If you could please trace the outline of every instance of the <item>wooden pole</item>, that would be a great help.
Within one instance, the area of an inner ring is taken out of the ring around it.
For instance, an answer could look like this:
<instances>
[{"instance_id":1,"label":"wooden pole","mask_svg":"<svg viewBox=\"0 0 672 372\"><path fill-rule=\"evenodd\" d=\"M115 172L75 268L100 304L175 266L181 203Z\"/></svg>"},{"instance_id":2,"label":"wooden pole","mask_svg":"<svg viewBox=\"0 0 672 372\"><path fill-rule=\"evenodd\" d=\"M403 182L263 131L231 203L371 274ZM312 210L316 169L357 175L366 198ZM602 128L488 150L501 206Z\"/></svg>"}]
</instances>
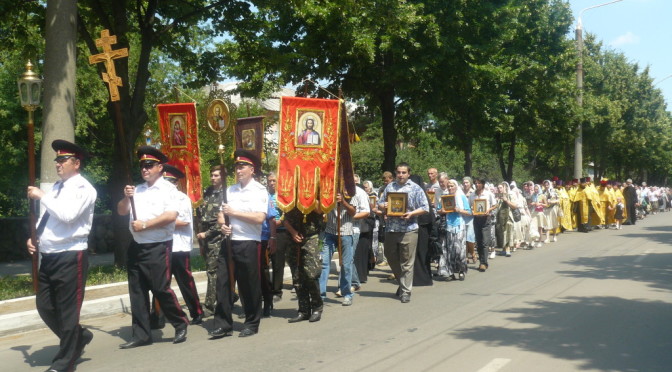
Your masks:
<instances>
[{"instance_id":1,"label":"wooden pole","mask_svg":"<svg viewBox=\"0 0 672 372\"><path fill-rule=\"evenodd\" d=\"M38 289L38 272L39 248L37 238L36 219L37 202L29 197L29 221L31 242L36 249L32 256L32 280L34 293L37 293ZM28 109L28 156L29 178L29 186L35 186L36 178L34 131L34 112L32 109Z\"/></svg>"}]
</instances>

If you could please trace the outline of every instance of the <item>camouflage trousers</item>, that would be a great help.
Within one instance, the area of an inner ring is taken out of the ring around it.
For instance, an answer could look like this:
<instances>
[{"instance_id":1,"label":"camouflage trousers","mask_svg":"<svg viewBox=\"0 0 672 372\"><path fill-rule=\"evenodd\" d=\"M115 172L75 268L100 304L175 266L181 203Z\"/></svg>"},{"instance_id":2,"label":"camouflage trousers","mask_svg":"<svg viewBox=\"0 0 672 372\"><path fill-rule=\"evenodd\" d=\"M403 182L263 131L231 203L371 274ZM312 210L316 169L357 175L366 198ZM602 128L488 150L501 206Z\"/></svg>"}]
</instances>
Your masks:
<instances>
[{"instance_id":1,"label":"camouflage trousers","mask_svg":"<svg viewBox=\"0 0 672 372\"><path fill-rule=\"evenodd\" d=\"M222 241L221 237L217 237L217 238L207 242L205 248L206 255L205 260L206 272L208 281L205 299L203 306L214 313L216 301L216 287L217 279L218 257L221 247Z\"/></svg>"},{"instance_id":2,"label":"camouflage trousers","mask_svg":"<svg viewBox=\"0 0 672 372\"><path fill-rule=\"evenodd\" d=\"M306 241L302 243L297 243L291 240L291 236L288 232L283 232L283 239L289 239L286 251L286 261L292 273L293 281L296 285L296 293L299 304L299 313L305 314L309 314L313 311L322 310L323 304L319 288L319 279L322 268L321 249L319 245L319 235L317 234L306 238Z\"/></svg>"}]
</instances>

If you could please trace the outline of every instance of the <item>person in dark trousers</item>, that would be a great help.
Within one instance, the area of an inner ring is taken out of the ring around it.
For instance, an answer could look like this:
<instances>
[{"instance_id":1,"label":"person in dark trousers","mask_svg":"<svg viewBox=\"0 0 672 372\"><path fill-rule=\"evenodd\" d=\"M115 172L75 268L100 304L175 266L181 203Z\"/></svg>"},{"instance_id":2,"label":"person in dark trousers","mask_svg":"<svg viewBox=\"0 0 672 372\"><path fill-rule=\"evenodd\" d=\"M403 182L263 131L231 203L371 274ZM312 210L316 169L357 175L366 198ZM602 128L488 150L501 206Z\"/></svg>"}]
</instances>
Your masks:
<instances>
[{"instance_id":1,"label":"person in dark trousers","mask_svg":"<svg viewBox=\"0 0 672 372\"><path fill-rule=\"evenodd\" d=\"M176 296L170 286L171 278L170 258L176 219L178 215L178 192L174 185L163 178L163 165L169 159L158 150L150 146L142 146L137 152L141 167L141 175L146 182L137 186L126 185L124 189L125 197L117 205L118 215L129 215L131 211L131 198L133 198L137 215L130 218L129 226L133 239L128 250L127 264L129 293L132 316L132 339L120 346L123 350L151 344L152 340L150 321L149 291L156 297L166 318L175 329L174 343L180 343L186 340L189 321L182 310Z\"/></svg>"},{"instance_id":2,"label":"person in dark trousers","mask_svg":"<svg viewBox=\"0 0 672 372\"><path fill-rule=\"evenodd\" d=\"M232 335L233 328L232 311L233 297L231 273L234 281L237 281L239 292L245 315L245 321L239 337L248 337L258 333L262 310L259 261L262 224L266 217L268 206L268 193L265 187L253 179L255 172L261 172L260 162L257 156L247 150L236 150L234 154L237 183L227 189L227 203L223 203L218 219L225 237L231 235L231 245L223 244L219 257L217 279L217 301L214 318L214 327L208 334L213 340ZM225 220L225 216L229 216L229 224Z\"/></svg>"},{"instance_id":3,"label":"person in dark trousers","mask_svg":"<svg viewBox=\"0 0 672 372\"><path fill-rule=\"evenodd\" d=\"M80 325L80 311L83 301L88 268L87 242L93 219L94 206L97 195L95 188L79 173L86 155L82 148L65 140L54 140L51 147L56 151L56 170L60 180L54 184L51 190L46 193L37 187L29 186L26 192L29 198L40 202L45 211L37 226L37 235L41 260L38 275L38 291L36 295L36 304L39 315L60 341L58 350L48 371L71 371L81 355L85 346L91 342L94 334ZM37 245L29 238L26 246L30 255L37 254Z\"/></svg>"}]
</instances>

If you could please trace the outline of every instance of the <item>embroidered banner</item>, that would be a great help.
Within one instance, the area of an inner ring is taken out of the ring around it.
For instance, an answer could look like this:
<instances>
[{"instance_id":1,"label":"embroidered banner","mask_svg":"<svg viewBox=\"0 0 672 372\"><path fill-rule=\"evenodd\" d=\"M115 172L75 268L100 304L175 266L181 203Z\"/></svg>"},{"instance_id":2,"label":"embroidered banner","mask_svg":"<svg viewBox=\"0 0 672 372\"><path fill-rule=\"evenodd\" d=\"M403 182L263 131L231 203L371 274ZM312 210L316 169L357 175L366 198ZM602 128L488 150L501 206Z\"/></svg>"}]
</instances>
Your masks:
<instances>
[{"instance_id":1,"label":"embroidered banner","mask_svg":"<svg viewBox=\"0 0 672 372\"><path fill-rule=\"evenodd\" d=\"M262 159L263 145L263 133L264 129L263 122L264 116L257 116L255 117L239 118L235 127L235 140L236 148L249 151L255 154L260 160Z\"/></svg>"},{"instance_id":2,"label":"embroidered banner","mask_svg":"<svg viewBox=\"0 0 672 372\"><path fill-rule=\"evenodd\" d=\"M305 214L311 213L320 202L322 211L326 213L335 207L335 197L337 186L337 176L339 172L339 146L341 114L341 100L316 99L296 97L281 97L280 126L277 181L277 204L286 213L295 206Z\"/></svg>"},{"instance_id":3,"label":"embroidered banner","mask_svg":"<svg viewBox=\"0 0 672 372\"><path fill-rule=\"evenodd\" d=\"M197 119L195 103L178 103L176 104L161 104L157 105L158 118L162 145L160 150L170 159L170 163L185 173L185 178L179 182L194 204L202 198L201 192L202 188L200 174L200 152L199 148Z\"/></svg>"}]
</instances>

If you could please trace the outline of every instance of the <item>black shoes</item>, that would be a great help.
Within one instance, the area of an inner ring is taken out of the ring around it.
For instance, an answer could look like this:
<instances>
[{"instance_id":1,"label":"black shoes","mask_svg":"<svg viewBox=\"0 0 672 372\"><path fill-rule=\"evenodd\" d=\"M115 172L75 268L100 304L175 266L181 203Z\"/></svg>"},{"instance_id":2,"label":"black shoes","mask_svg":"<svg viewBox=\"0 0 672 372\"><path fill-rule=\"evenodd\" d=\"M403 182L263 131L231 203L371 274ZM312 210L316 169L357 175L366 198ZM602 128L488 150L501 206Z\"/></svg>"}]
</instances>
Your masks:
<instances>
[{"instance_id":1,"label":"black shoes","mask_svg":"<svg viewBox=\"0 0 672 372\"><path fill-rule=\"evenodd\" d=\"M152 344L152 340L144 340L146 341L138 340L132 340L128 342L120 345L118 346L122 349L129 349Z\"/></svg>"},{"instance_id":2,"label":"black shoes","mask_svg":"<svg viewBox=\"0 0 672 372\"><path fill-rule=\"evenodd\" d=\"M75 360L80 358L83 353L83 351L86 345L87 345L91 342L93 337L93 333L87 329L86 328L82 328L80 332L80 337L77 344L77 348L75 352L76 357Z\"/></svg>"},{"instance_id":3,"label":"black shoes","mask_svg":"<svg viewBox=\"0 0 672 372\"><path fill-rule=\"evenodd\" d=\"M228 330L223 328L218 328L211 330L208 334L208 336L212 339L217 339L225 337L232 336L233 332L232 330Z\"/></svg>"},{"instance_id":4,"label":"black shoes","mask_svg":"<svg viewBox=\"0 0 672 372\"><path fill-rule=\"evenodd\" d=\"M288 319L288 323L295 323L307 320L309 320L312 318L312 314L310 315L303 313L299 312L297 316L294 318Z\"/></svg>"},{"instance_id":5,"label":"black shoes","mask_svg":"<svg viewBox=\"0 0 672 372\"><path fill-rule=\"evenodd\" d=\"M201 315L198 315L191 320L190 324L194 325L198 325L203 323L203 320L204 314L199 314Z\"/></svg>"},{"instance_id":6,"label":"black shoes","mask_svg":"<svg viewBox=\"0 0 672 372\"><path fill-rule=\"evenodd\" d=\"M247 337L255 335L258 332L249 328L245 328L239 333L239 337Z\"/></svg>"},{"instance_id":7,"label":"black shoes","mask_svg":"<svg viewBox=\"0 0 672 372\"><path fill-rule=\"evenodd\" d=\"M271 314L274 307L273 308L273 303L270 301L264 301L263 316L264 318L268 318L271 317Z\"/></svg>"},{"instance_id":8,"label":"black shoes","mask_svg":"<svg viewBox=\"0 0 672 372\"><path fill-rule=\"evenodd\" d=\"M321 320L321 318L322 310L316 310L312 312L308 320L310 321L308 322L316 322Z\"/></svg>"},{"instance_id":9,"label":"black shoes","mask_svg":"<svg viewBox=\"0 0 672 372\"><path fill-rule=\"evenodd\" d=\"M187 337L187 327L185 324L185 326L178 328L176 328L175 336L173 340L173 344L177 344L186 341Z\"/></svg>"},{"instance_id":10,"label":"black shoes","mask_svg":"<svg viewBox=\"0 0 672 372\"><path fill-rule=\"evenodd\" d=\"M409 293L406 293L402 294L400 299L401 303L406 303L410 302L410 295Z\"/></svg>"}]
</instances>

